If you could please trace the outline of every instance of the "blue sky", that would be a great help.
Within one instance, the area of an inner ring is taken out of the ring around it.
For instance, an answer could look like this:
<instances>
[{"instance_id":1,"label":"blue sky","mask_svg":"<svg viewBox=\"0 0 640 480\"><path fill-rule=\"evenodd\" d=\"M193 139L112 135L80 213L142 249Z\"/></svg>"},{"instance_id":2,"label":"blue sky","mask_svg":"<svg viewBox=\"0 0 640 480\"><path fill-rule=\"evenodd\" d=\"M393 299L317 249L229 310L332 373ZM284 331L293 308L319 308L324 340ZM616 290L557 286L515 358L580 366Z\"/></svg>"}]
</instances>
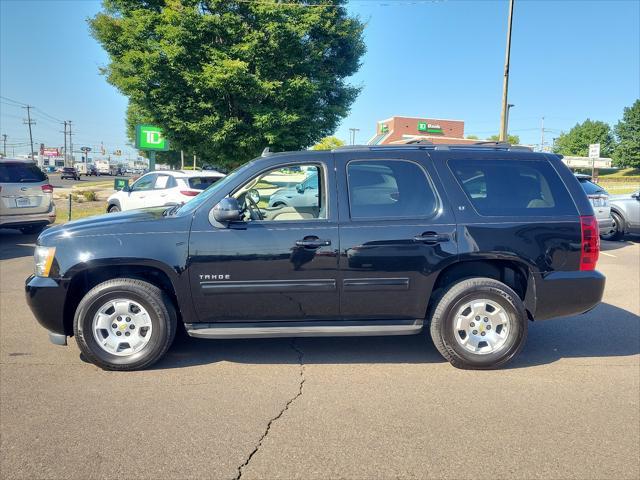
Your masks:
<instances>
[{"instance_id":1,"label":"blue sky","mask_svg":"<svg viewBox=\"0 0 640 480\"><path fill-rule=\"evenodd\" d=\"M359 71L351 82L364 88L335 134L347 141L350 127L359 128L357 142L364 143L374 134L376 121L399 115L465 120L465 133L485 137L498 132L508 3L504 1L474 1L366 0L350 2L349 10L367 22L365 37L368 49ZM621 116L623 108L640 97L640 1L575 1L515 0L509 102L516 105L511 111L510 132L518 134L524 143L539 143L541 117L544 115L547 141L588 117L614 124ZM99 67L107 63L107 56L88 33L86 19L100 10L100 2L89 0L0 0L0 95L35 106L34 141L58 147L64 138L55 119L72 119L75 146L104 144L108 149L127 148L124 117L127 100L99 74ZM22 109L2 99L0 112L1 132L8 135L7 144L24 143L28 138ZM26 153L26 147L16 147L16 153Z\"/></svg>"}]
</instances>

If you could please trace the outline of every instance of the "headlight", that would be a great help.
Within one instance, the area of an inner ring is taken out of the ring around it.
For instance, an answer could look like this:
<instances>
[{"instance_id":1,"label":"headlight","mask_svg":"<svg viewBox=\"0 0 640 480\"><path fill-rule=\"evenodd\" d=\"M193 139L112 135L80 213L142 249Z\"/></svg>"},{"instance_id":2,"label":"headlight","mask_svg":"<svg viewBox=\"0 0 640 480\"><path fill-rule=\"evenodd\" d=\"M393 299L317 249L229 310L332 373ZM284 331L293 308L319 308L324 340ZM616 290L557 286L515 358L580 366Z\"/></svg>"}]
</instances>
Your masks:
<instances>
[{"instance_id":1,"label":"headlight","mask_svg":"<svg viewBox=\"0 0 640 480\"><path fill-rule=\"evenodd\" d=\"M48 277L50 272L54 257L56 248L54 247L37 246L34 253L35 267L35 275L42 277Z\"/></svg>"}]
</instances>

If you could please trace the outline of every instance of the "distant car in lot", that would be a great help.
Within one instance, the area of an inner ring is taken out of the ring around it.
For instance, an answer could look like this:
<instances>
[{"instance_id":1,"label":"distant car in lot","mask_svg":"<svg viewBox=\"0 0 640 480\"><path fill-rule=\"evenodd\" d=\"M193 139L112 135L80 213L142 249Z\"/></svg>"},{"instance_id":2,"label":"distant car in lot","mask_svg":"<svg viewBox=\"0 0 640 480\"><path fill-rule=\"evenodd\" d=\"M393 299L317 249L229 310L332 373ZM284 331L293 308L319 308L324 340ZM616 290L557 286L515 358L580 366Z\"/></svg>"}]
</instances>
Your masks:
<instances>
[{"instance_id":1,"label":"distant car in lot","mask_svg":"<svg viewBox=\"0 0 640 480\"><path fill-rule=\"evenodd\" d=\"M640 190L630 194L610 196L610 201L612 224L610 231L601 237L606 240L618 240L623 238L625 234L629 233L636 234L640 234Z\"/></svg>"},{"instance_id":2,"label":"distant car in lot","mask_svg":"<svg viewBox=\"0 0 640 480\"><path fill-rule=\"evenodd\" d=\"M151 172L140 177L130 186L111 195L108 200L107 212L111 213L142 208L176 205L188 202L205 189L226 175L216 171L165 171Z\"/></svg>"},{"instance_id":3,"label":"distant car in lot","mask_svg":"<svg viewBox=\"0 0 640 480\"><path fill-rule=\"evenodd\" d=\"M604 188L595 183L593 183L591 175L583 174L575 174L587 196L592 206L598 223L600 235L604 237L610 233L613 226L613 221L611 215L611 209L609 205L609 194Z\"/></svg>"},{"instance_id":4,"label":"distant car in lot","mask_svg":"<svg viewBox=\"0 0 640 480\"><path fill-rule=\"evenodd\" d=\"M269 197L268 207L278 207L282 206L297 207L311 207L317 204L318 200L318 179L317 172L314 170L306 177L304 181L295 185L296 186L282 188L277 190Z\"/></svg>"},{"instance_id":5,"label":"distant car in lot","mask_svg":"<svg viewBox=\"0 0 640 480\"><path fill-rule=\"evenodd\" d=\"M95 165L88 165L86 170L87 170L86 176L99 176L99 173Z\"/></svg>"},{"instance_id":6,"label":"distant car in lot","mask_svg":"<svg viewBox=\"0 0 640 480\"><path fill-rule=\"evenodd\" d=\"M77 169L73 167L64 167L62 172L61 173L61 179L71 179L78 180L80 179L80 175Z\"/></svg>"},{"instance_id":7,"label":"distant car in lot","mask_svg":"<svg viewBox=\"0 0 640 480\"><path fill-rule=\"evenodd\" d=\"M46 226L54 222L56 217L56 211L53 199L53 188L49 183L48 178L31 160L0 159L0 228L16 228L27 234L40 232Z\"/></svg>"}]
</instances>

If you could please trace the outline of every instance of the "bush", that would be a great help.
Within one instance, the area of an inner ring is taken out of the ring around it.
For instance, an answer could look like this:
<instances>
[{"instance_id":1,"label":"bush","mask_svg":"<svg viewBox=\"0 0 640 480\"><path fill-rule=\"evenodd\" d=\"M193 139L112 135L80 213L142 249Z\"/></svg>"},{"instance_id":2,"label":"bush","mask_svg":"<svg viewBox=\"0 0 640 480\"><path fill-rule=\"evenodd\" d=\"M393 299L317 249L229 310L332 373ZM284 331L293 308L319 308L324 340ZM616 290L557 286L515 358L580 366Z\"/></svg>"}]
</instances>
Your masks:
<instances>
[{"instance_id":1,"label":"bush","mask_svg":"<svg viewBox=\"0 0 640 480\"><path fill-rule=\"evenodd\" d=\"M88 191L83 191L82 194L83 195L85 200L88 201L95 201L97 200L97 196L95 191L90 190Z\"/></svg>"}]
</instances>

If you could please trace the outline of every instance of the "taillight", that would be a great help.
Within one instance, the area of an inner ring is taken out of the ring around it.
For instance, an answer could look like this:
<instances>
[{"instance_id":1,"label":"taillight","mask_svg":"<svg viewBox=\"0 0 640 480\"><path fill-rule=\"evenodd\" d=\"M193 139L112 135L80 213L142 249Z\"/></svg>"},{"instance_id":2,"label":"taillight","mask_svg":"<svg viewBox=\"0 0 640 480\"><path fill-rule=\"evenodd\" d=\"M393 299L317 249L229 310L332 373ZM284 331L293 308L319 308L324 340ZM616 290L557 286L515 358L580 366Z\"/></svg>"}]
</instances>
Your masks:
<instances>
[{"instance_id":1,"label":"taillight","mask_svg":"<svg viewBox=\"0 0 640 480\"><path fill-rule=\"evenodd\" d=\"M581 228L581 243L580 266L580 271L586 271L595 270L596 264L598 260L600 247L599 230L597 220L594 216L580 216Z\"/></svg>"},{"instance_id":2,"label":"taillight","mask_svg":"<svg viewBox=\"0 0 640 480\"><path fill-rule=\"evenodd\" d=\"M195 196L199 194L200 192L201 191L193 190L184 190L179 192L185 196Z\"/></svg>"},{"instance_id":3,"label":"taillight","mask_svg":"<svg viewBox=\"0 0 640 480\"><path fill-rule=\"evenodd\" d=\"M53 186L49 184L46 184L41 186L43 193L53 193Z\"/></svg>"}]
</instances>

